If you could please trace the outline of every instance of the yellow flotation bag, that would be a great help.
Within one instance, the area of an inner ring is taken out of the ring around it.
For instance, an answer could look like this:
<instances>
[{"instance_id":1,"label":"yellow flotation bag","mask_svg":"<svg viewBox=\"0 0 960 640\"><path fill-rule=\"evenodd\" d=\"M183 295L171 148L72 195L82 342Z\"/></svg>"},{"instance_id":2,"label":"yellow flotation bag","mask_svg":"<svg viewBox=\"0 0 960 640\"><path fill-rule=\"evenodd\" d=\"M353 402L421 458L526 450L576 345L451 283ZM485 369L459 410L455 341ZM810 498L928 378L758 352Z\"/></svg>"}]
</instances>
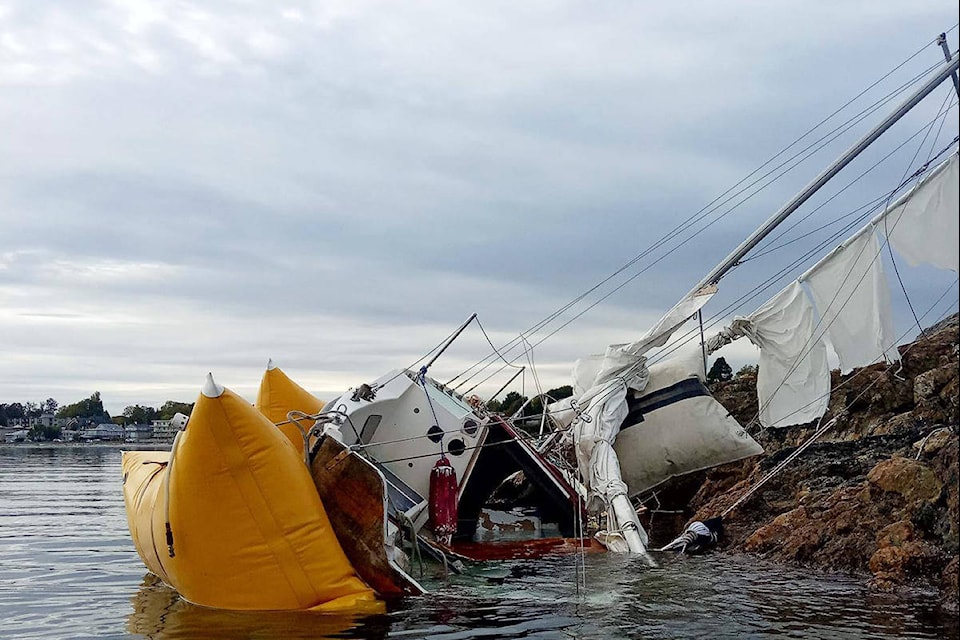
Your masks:
<instances>
[{"instance_id":1,"label":"yellow flotation bag","mask_svg":"<svg viewBox=\"0 0 960 640\"><path fill-rule=\"evenodd\" d=\"M340 610L383 611L383 604L355 573L338 542L303 459L274 425L244 399L218 385L209 376L187 425L170 452L134 451L123 453L124 495L129 527L137 550L147 567L189 602L215 608L239 610Z\"/></svg>"},{"instance_id":2,"label":"yellow flotation bag","mask_svg":"<svg viewBox=\"0 0 960 640\"><path fill-rule=\"evenodd\" d=\"M275 366L271 359L262 378L257 397L255 407L280 429L287 438L302 454L304 445L302 434L296 425L288 421L288 412L299 411L306 414L315 415L323 409L324 403L292 380L279 368ZM313 421L301 420L300 425L306 429L313 426Z\"/></svg>"}]
</instances>

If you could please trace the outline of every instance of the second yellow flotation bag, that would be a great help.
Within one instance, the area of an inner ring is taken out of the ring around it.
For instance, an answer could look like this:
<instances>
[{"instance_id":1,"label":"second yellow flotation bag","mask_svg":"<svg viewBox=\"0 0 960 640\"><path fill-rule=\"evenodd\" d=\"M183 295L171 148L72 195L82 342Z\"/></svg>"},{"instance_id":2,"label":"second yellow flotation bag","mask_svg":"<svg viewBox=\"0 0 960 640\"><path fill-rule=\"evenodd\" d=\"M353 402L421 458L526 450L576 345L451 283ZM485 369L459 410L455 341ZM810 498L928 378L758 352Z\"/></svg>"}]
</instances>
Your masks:
<instances>
[{"instance_id":1,"label":"second yellow flotation bag","mask_svg":"<svg viewBox=\"0 0 960 640\"><path fill-rule=\"evenodd\" d=\"M287 438L302 454L304 446L303 436L297 426L288 420L288 412L297 411L310 415L315 415L323 409L324 403L288 377L281 369L275 366L271 360L268 364L261 381L256 401L255 407L280 429ZM300 425L307 430L313 426L313 422L308 420L300 420Z\"/></svg>"},{"instance_id":2,"label":"second yellow flotation bag","mask_svg":"<svg viewBox=\"0 0 960 640\"><path fill-rule=\"evenodd\" d=\"M383 611L383 604L355 573L336 538L309 473L297 451L268 419L241 397L219 386L209 376L185 430L178 435L171 452L135 451L123 453L124 493L128 522L137 551L148 568L192 603L215 608L242 610L342 610Z\"/></svg>"}]
</instances>

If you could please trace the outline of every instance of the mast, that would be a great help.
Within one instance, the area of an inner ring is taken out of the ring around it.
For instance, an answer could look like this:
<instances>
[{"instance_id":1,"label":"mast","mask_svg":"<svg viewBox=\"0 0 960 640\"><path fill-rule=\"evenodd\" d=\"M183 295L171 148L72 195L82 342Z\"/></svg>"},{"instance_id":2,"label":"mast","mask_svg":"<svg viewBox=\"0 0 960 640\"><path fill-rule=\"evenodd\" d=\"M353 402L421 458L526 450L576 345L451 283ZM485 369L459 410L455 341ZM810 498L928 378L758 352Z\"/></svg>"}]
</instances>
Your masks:
<instances>
[{"instance_id":1,"label":"mast","mask_svg":"<svg viewBox=\"0 0 960 640\"><path fill-rule=\"evenodd\" d=\"M690 297L707 285L714 285L765 237L856 157L945 80L957 72L960 60L955 52L926 83L900 104L898 108L851 147L745 240L719 264L702 279L685 297Z\"/></svg>"},{"instance_id":2,"label":"mast","mask_svg":"<svg viewBox=\"0 0 960 640\"><path fill-rule=\"evenodd\" d=\"M946 33L944 32L939 35L936 42L940 45L943 51L945 59L949 62L951 55L950 57L949 47L946 38ZM951 75L955 90L960 98L960 80L957 72L953 72Z\"/></svg>"}]
</instances>

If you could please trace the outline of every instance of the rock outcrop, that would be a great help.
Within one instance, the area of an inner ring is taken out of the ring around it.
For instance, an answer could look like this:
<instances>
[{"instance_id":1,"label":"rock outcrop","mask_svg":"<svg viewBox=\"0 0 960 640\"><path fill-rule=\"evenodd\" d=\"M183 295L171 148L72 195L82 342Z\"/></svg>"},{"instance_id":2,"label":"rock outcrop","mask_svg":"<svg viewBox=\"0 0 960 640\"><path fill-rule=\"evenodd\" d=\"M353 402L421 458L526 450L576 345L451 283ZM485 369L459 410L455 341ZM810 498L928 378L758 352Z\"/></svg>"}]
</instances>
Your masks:
<instances>
[{"instance_id":1,"label":"rock outcrop","mask_svg":"<svg viewBox=\"0 0 960 640\"><path fill-rule=\"evenodd\" d=\"M724 547L782 561L803 563L837 570L863 572L877 589L890 589L916 583L939 587L945 607L957 610L958 556L958 441L958 347L960 327L955 316L922 334L914 343L901 347L902 366L875 365L842 376L833 371L833 393L824 423L838 416L835 426L780 473L725 518ZM764 456L717 468L674 490L673 505L685 504L688 519L704 519L721 513L815 432L816 423L786 429L766 430L756 436L767 452ZM714 387L714 395L744 425L756 415L755 375L746 374ZM660 492L660 500L671 503L670 488Z\"/></svg>"}]
</instances>

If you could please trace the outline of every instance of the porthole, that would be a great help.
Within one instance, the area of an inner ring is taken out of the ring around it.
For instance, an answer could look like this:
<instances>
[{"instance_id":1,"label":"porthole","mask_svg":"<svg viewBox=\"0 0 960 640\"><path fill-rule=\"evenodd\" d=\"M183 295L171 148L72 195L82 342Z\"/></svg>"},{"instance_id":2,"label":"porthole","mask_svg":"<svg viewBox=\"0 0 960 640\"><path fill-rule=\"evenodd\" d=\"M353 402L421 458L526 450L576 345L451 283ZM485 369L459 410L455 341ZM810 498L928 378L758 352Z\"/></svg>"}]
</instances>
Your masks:
<instances>
[{"instance_id":1,"label":"porthole","mask_svg":"<svg viewBox=\"0 0 960 640\"><path fill-rule=\"evenodd\" d=\"M474 436L478 432L479 426L477 422L471 419L467 419L464 423L462 427L462 431L466 434L470 436Z\"/></svg>"},{"instance_id":2,"label":"porthole","mask_svg":"<svg viewBox=\"0 0 960 640\"><path fill-rule=\"evenodd\" d=\"M429 427L427 432L427 436L429 440L435 443L439 443L443 439L444 433L443 429L436 425Z\"/></svg>"},{"instance_id":3,"label":"porthole","mask_svg":"<svg viewBox=\"0 0 960 640\"><path fill-rule=\"evenodd\" d=\"M466 448L464 441L460 439L453 439L448 446L448 450L451 455L456 456L460 456L465 452Z\"/></svg>"}]
</instances>

